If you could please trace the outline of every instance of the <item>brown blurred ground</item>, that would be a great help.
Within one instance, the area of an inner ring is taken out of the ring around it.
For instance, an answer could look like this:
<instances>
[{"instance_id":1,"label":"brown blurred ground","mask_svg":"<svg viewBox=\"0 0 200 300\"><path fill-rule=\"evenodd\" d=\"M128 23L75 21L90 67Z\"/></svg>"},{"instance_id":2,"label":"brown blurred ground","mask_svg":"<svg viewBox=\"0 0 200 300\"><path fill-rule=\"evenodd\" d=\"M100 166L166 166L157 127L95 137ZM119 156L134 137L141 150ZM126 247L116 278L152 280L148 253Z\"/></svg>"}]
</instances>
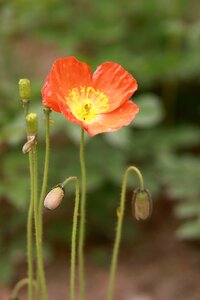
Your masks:
<instances>
[{"instance_id":1,"label":"brown blurred ground","mask_svg":"<svg viewBox=\"0 0 200 300\"><path fill-rule=\"evenodd\" d=\"M151 221L145 224L141 224L145 232L142 236L142 240L138 239L137 243L129 248L125 247L121 250L120 260L115 288L115 300L200 300L200 288L199 282L200 274L200 253L199 245L195 243L178 242L174 235L174 231L177 225L172 215L171 204L167 201L163 200L155 203L153 217ZM69 263L63 254L57 257L55 261L46 267L49 295L49 300L63 300L68 299L69 283L66 267ZM98 268L91 259L90 250L87 250L87 300L105 300L108 280L108 268ZM1 286L0 291L0 300L9 300L9 289ZM25 292L19 300L27 300ZM166 218L162 220L163 210L165 210Z\"/></svg>"}]
</instances>

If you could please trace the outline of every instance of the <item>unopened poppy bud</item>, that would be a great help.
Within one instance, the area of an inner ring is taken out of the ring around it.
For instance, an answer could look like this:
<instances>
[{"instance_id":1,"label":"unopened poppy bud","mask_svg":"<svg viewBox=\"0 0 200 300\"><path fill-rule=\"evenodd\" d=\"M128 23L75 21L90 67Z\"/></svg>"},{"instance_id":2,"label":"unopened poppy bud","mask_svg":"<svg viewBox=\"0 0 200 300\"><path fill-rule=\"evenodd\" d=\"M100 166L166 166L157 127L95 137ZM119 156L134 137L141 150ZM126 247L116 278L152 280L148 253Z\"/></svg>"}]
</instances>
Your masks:
<instances>
[{"instance_id":1,"label":"unopened poppy bud","mask_svg":"<svg viewBox=\"0 0 200 300\"><path fill-rule=\"evenodd\" d=\"M60 204L64 196L64 189L60 186L56 186L58 187L53 188L47 195L44 201L44 207L50 210L53 210L57 208Z\"/></svg>"},{"instance_id":2,"label":"unopened poppy bud","mask_svg":"<svg viewBox=\"0 0 200 300\"><path fill-rule=\"evenodd\" d=\"M24 145L22 149L22 152L25 154L31 151L33 148L36 142L36 136L34 135L30 136L28 136L27 139L27 141Z\"/></svg>"},{"instance_id":3,"label":"unopened poppy bud","mask_svg":"<svg viewBox=\"0 0 200 300\"><path fill-rule=\"evenodd\" d=\"M148 219L151 215L152 211L152 198L150 192L146 189L142 190L138 188L133 192L132 202L132 206L133 216L138 220L144 220Z\"/></svg>"},{"instance_id":4,"label":"unopened poppy bud","mask_svg":"<svg viewBox=\"0 0 200 300\"><path fill-rule=\"evenodd\" d=\"M26 121L27 127L28 135L33 136L31 135L35 135L37 134L38 126L37 114L33 113L29 113L26 117Z\"/></svg>"},{"instance_id":5,"label":"unopened poppy bud","mask_svg":"<svg viewBox=\"0 0 200 300\"><path fill-rule=\"evenodd\" d=\"M22 101L27 102L30 100L30 83L29 79L20 79L19 82L19 93L22 100Z\"/></svg>"}]
</instances>

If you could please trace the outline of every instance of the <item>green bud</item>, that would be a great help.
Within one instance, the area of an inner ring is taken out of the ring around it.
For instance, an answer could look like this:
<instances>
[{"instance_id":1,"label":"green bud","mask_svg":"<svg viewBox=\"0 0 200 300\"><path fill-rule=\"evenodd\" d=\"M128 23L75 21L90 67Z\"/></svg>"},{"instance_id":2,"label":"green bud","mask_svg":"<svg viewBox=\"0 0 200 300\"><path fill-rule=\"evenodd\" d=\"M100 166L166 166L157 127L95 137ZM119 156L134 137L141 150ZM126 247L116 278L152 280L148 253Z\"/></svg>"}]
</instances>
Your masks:
<instances>
[{"instance_id":1,"label":"green bud","mask_svg":"<svg viewBox=\"0 0 200 300\"><path fill-rule=\"evenodd\" d=\"M145 220L149 218L151 216L152 212L152 198L150 193L148 189L141 190L138 188L133 192L132 203L132 208L133 216L138 220Z\"/></svg>"},{"instance_id":2,"label":"green bud","mask_svg":"<svg viewBox=\"0 0 200 300\"><path fill-rule=\"evenodd\" d=\"M36 135L38 130L38 125L37 114L33 113L29 113L26 117L26 121L27 127L28 135L33 136L31 135Z\"/></svg>"},{"instance_id":3,"label":"green bud","mask_svg":"<svg viewBox=\"0 0 200 300\"><path fill-rule=\"evenodd\" d=\"M64 196L64 189L60 186L58 185L49 192L46 196L44 202L44 207L50 210L53 210L57 208L60 204Z\"/></svg>"},{"instance_id":4,"label":"green bud","mask_svg":"<svg viewBox=\"0 0 200 300\"><path fill-rule=\"evenodd\" d=\"M29 79L20 79L19 82L19 94L22 100L22 101L27 102L29 102L30 98L30 83Z\"/></svg>"}]
</instances>

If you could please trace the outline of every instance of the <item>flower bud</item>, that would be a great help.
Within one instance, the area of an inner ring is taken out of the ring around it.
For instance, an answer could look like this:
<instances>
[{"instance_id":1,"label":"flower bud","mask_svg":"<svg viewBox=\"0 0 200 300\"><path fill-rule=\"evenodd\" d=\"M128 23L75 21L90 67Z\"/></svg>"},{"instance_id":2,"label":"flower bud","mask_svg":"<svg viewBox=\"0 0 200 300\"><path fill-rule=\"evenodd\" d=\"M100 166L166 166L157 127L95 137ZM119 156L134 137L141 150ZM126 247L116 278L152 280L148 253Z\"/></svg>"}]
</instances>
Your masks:
<instances>
[{"instance_id":1,"label":"flower bud","mask_svg":"<svg viewBox=\"0 0 200 300\"><path fill-rule=\"evenodd\" d=\"M27 127L28 135L33 136L31 135L36 135L37 133L38 127L37 114L33 113L29 113L26 117L26 121Z\"/></svg>"},{"instance_id":2,"label":"flower bud","mask_svg":"<svg viewBox=\"0 0 200 300\"><path fill-rule=\"evenodd\" d=\"M138 188L133 192L132 203L132 208L133 216L138 220L144 220L148 219L151 215L152 211L152 200L150 192L147 189L141 190Z\"/></svg>"},{"instance_id":3,"label":"flower bud","mask_svg":"<svg viewBox=\"0 0 200 300\"><path fill-rule=\"evenodd\" d=\"M30 98L30 81L27 79L20 79L19 82L19 93L22 100L22 101L27 102L29 102Z\"/></svg>"},{"instance_id":4,"label":"flower bud","mask_svg":"<svg viewBox=\"0 0 200 300\"><path fill-rule=\"evenodd\" d=\"M58 187L53 188L47 195L44 201L44 207L50 210L53 210L57 208L60 204L64 196L64 189L60 186L56 186Z\"/></svg>"}]
</instances>

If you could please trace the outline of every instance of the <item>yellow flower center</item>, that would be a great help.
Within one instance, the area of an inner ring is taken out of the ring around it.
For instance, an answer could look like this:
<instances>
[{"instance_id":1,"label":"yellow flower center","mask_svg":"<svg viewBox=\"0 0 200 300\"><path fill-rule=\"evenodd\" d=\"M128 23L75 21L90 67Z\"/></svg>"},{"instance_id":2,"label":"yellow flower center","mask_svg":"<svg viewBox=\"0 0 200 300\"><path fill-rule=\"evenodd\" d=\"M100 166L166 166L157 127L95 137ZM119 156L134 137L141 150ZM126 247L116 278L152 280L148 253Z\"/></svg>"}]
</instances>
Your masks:
<instances>
[{"instance_id":1,"label":"yellow flower center","mask_svg":"<svg viewBox=\"0 0 200 300\"><path fill-rule=\"evenodd\" d=\"M82 87L78 88L73 88L73 89L69 91L68 97L66 97L67 104L70 108L72 113L78 120L83 121L86 123L90 123L96 120L100 114L105 113L108 109L109 107L108 102L108 98L104 93L99 91L98 89L96 90L92 87Z\"/></svg>"}]
</instances>

